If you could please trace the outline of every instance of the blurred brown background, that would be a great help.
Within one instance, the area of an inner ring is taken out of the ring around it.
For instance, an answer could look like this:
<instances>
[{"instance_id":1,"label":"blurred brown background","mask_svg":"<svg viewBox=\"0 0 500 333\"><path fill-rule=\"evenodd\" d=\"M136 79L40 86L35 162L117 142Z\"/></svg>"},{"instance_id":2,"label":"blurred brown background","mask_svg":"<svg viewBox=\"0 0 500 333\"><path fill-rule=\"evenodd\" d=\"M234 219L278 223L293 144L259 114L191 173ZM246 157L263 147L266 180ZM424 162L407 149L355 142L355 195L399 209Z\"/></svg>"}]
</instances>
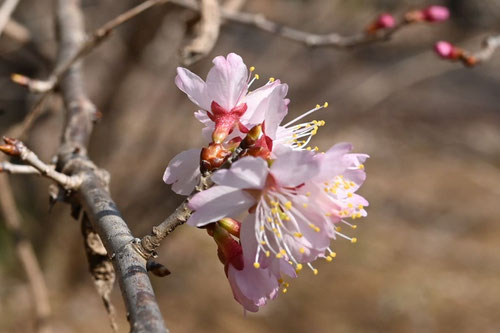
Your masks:
<instances>
[{"instance_id":1,"label":"blurred brown background","mask_svg":"<svg viewBox=\"0 0 500 333\"><path fill-rule=\"evenodd\" d=\"M301 113L317 103L329 101L330 107L315 117L327 121L314 140L323 151L337 141L352 141L357 151L372 155L367 165L368 180L360 192L370 201L369 216L352 232L360 241L355 245L340 241L333 244L339 256L331 263L318 260L319 276L304 270L287 291L256 314L243 315L241 307L233 299L221 265L217 260L215 243L202 231L185 226L176 230L160 249L160 259L174 274L165 278L151 277L168 326L174 332L490 332L500 331L500 172L500 53L478 68L471 69L439 60L431 51L434 41L445 39L475 50L483 37L500 29L500 0L479 1L453 0L436 3L450 6L453 18L448 23L415 25L398 33L392 41L348 50L325 48L313 49L235 22L225 24L213 53L190 69L204 78L214 56L237 51L249 66L255 66L263 84L268 76L279 78L290 85L290 117ZM88 93L104 116L95 130L90 149L91 158L112 174L111 193L136 236L145 234L171 212L181 200L161 180L165 166L177 152L201 145L200 124L191 116L196 107L173 85L179 49L186 40L186 22L196 15L171 4L152 9L117 30L111 38L85 59L85 74ZM49 286L56 332L110 332L108 319L89 276L78 223L70 218L68 205L59 204L48 214L47 180L36 177L11 176L25 227L35 246ZM21 47L4 35L0 39L0 134L23 117L33 99L22 87L10 83L9 74L16 72L44 79L51 69L36 54L41 53L52 59L56 49L51 0L22 0L13 17L29 28L34 44ZM336 31L345 34L357 33L380 12L400 13L437 2L414 0L248 0L243 10L262 13L275 21L310 32L321 33ZM11 242L0 217L0 332L30 332L33 328L33 311L24 273L16 261ZM56 150L63 122L60 100L52 97L48 113L39 119L28 140L29 146L48 162ZM84 7L88 32L140 1L85 0ZM115 288L113 299L118 310L121 332L128 330L119 289Z\"/></svg>"}]
</instances>

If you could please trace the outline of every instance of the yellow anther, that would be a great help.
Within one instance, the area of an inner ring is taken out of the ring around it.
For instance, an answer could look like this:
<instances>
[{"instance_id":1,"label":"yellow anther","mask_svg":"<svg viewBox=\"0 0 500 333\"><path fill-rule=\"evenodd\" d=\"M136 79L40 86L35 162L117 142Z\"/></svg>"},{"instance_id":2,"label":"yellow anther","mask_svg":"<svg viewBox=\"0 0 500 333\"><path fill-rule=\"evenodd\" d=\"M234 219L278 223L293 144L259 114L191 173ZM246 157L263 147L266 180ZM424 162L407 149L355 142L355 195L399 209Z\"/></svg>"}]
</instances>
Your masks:
<instances>
[{"instance_id":1,"label":"yellow anther","mask_svg":"<svg viewBox=\"0 0 500 333\"><path fill-rule=\"evenodd\" d=\"M292 203L293 202L289 201L285 203L285 208L289 210L290 209L292 208Z\"/></svg>"},{"instance_id":2,"label":"yellow anther","mask_svg":"<svg viewBox=\"0 0 500 333\"><path fill-rule=\"evenodd\" d=\"M277 208L272 208L271 211L272 214L277 214L278 212Z\"/></svg>"},{"instance_id":3,"label":"yellow anther","mask_svg":"<svg viewBox=\"0 0 500 333\"><path fill-rule=\"evenodd\" d=\"M266 254L265 252L266 257L270 257L270 251L266 251Z\"/></svg>"},{"instance_id":4,"label":"yellow anther","mask_svg":"<svg viewBox=\"0 0 500 333\"><path fill-rule=\"evenodd\" d=\"M305 253L305 248L301 247L299 250L300 253Z\"/></svg>"},{"instance_id":5,"label":"yellow anther","mask_svg":"<svg viewBox=\"0 0 500 333\"><path fill-rule=\"evenodd\" d=\"M256 262L253 263L255 264L253 264L256 269L260 268L260 263Z\"/></svg>"},{"instance_id":6,"label":"yellow anther","mask_svg":"<svg viewBox=\"0 0 500 333\"><path fill-rule=\"evenodd\" d=\"M362 170L366 167L362 164L361 164L357 167Z\"/></svg>"},{"instance_id":7,"label":"yellow anther","mask_svg":"<svg viewBox=\"0 0 500 333\"><path fill-rule=\"evenodd\" d=\"M281 291L284 293L287 293L287 288L285 288Z\"/></svg>"},{"instance_id":8,"label":"yellow anther","mask_svg":"<svg viewBox=\"0 0 500 333\"><path fill-rule=\"evenodd\" d=\"M357 213L356 216L357 218L361 218L362 217L362 213Z\"/></svg>"},{"instance_id":9,"label":"yellow anther","mask_svg":"<svg viewBox=\"0 0 500 333\"><path fill-rule=\"evenodd\" d=\"M269 79L270 82L274 82L275 80L275 78L271 77Z\"/></svg>"},{"instance_id":10,"label":"yellow anther","mask_svg":"<svg viewBox=\"0 0 500 333\"><path fill-rule=\"evenodd\" d=\"M359 210L362 210L363 209L363 205L361 204L359 204L358 207Z\"/></svg>"},{"instance_id":11,"label":"yellow anther","mask_svg":"<svg viewBox=\"0 0 500 333\"><path fill-rule=\"evenodd\" d=\"M261 245L266 245L267 244L266 241L261 241Z\"/></svg>"},{"instance_id":12,"label":"yellow anther","mask_svg":"<svg viewBox=\"0 0 500 333\"><path fill-rule=\"evenodd\" d=\"M298 271L302 270L303 266L303 265L299 263L299 264L296 265L296 271Z\"/></svg>"},{"instance_id":13,"label":"yellow anther","mask_svg":"<svg viewBox=\"0 0 500 333\"><path fill-rule=\"evenodd\" d=\"M356 229L357 227L357 225L352 225L351 227L352 229Z\"/></svg>"},{"instance_id":14,"label":"yellow anther","mask_svg":"<svg viewBox=\"0 0 500 333\"><path fill-rule=\"evenodd\" d=\"M357 242L357 237L356 239L355 237L351 239L351 243L353 243L353 244Z\"/></svg>"},{"instance_id":15,"label":"yellow anther","mask_svg":"<svg viewBox=\"0 0 500 333\"><path fill-rule=\"evenodd\" d=\"M310 192L307 192L306 195L307 196L309 197L311 194Z\"/></svg>"},{"instance_id":16,"label":"yellow anther","mask_svg":"<svg viewBox=\"0 0 500 333\"><path fill-rule=\"evenodd\" d=\"M306 208L308 207L308 204L307 203L303 203L303 207Z\"/></svg>"},{"instance_id":17,"label":"yellow anther","mask_svg":"<svg viewBox=\"0 0 500 333\"><path fill-rule=\"evenodd\" d=\"M348 184L352 187L356 186L354 185L356 184L352 181Z\"/></svg>"},{"instance_id":18,"label":"yellow anther","mask_svg":"<svg viewBox=\"0 0 500 333\"><path fill-rule=\"evenodd\" d=\"M249 72L253 72L255 69L254 65L253 67L252 65L249 70L251 71Z\"/></svg>"},{"instance_id":19,"label":"yellow anther","mask_svg":"<svg viewBox=\"0 0 500 333\"><path fill-rule=\"evenodd\" d=\"M312 136L316 135L318 130L316 126L311 133Z\"/></svg>"},{"instance_id":20,"label":"yellow anther","mask_svg":"<svg viewBox=\"0 0 500 333\"><path fill-rule=\"evenodd\" d=\"M333 258L335 258L337 254L334 252L333 252L329 255Z\"/></svg>"},{"instance_id":21,"label":"yellow anther","mask_svg":"<svg viewBox=\"0 0 500 333\"><path fill-rule=\"evenodd\" d=\"M282 250L281 248L280 253L284 255L286 254L286 251L283 249Z\"/></svg>"},{"instance_id":22,"label":"yellow anther","mask_svg":"<svg viewBox=\"0 0 500 333\"><path fill-rule=\"evenodd\" d=\"M313 149L311 147L307 147L306 150L311 151Z\"/></svg>"},{"instance_id":23,"label":"yellow anther","mask_svg":"<svg viewBox=\"0 0 500 333\"><path fill-rule=\"evenodd\" d=\"M278 279L279 284L281 284L285 281L281 278Z\"/></svg>"},{"instance_id":24,"label":"yellow anther","mask_svg":"<svg viewBox=\"0 0 500 333\"><path fill-rule=\"evenodd\" d=\"M329 102L325 102L323 106L325 108L327 108L329 104L327 103Z\"/></svg>"},{"instance_id":25,"label":"yellow anther","mask_svg":"<svg viewBox=\"0 0 500 333\"><path fill-rule=\"evenodd\" d=\"M314 151L319 151L319 149L316 145L314 148Z\"/></svg>"},{"instance_id":26,"label":"yellow anther","mask_svg":"<svg viewBox=\"0 0 500 333\"><path fill-rule=\"evenodd\" d=\"M329 217L333 214L331 212L327 212L326 214L325 212L325 216Z\"/></svg>"},{"instance_id":27,"label":"yellow anther","mask_svg":"<svg viewBox=\"0 0 500 333\"><path fill-rule=\"evenodd\" d=\"M350 198L353 197L353 193L350 192L346 195Z\"/></svg>"},{"instance_id":28,"label":"yellow anther","mask_svg":"<svg viewBox=\"0 0 500 333\"><path fill-rule=\"evenodd\" d=\"M346 190L350 188L349 184L346 183L344 186L344 190L345 188Z\"/></svg>"},{"instance_id":29,"label":"yellow anther","mask_svg":"<svg viewBox=\"0 0 500 333\"><path fill-rule=\"evenodd\" d=\"M352 203L349 203L348 206L349 208L353 208L354 207Z\"/></svg>"},{"instance_id":30,"label":"yellow anther","mask_svg":"<svg viewBox=\"0 0 500 333\"><path fill-rule=\"evenodd\" d=\"M330 262L334 259L330 256L326 256L325 259L329 262Z\"/></svg>"},{"instance_id":31,"label":"yellow anther","mask_svg":"<svg viewBox=\"0 0 500 333\"><path fill-rule=\"evenodd\" d=\"M294 236L298 238L304 237L303 236L301 233L297 232L293 234L295 235Z\"/></svg>"},{"instance_id":32,"label":"yellow anther","mask_svg":"<svg viewBox=\"0 0 500 333\"><path fill-rule=\"evenodd\" d=\"M260 229L260 231L265 231L265 227L263 226L261 226Z\"/></svg>"},{"instance_id":33,"label":"yellow anther","mask_svg":"<svg viewBox=\"0 0 500 333\"><path fill-rule=\"evenodd\" d=\"M335 227L335 230L338 232L342 231L341 230L341 228L342 227L339 226Z\"/></svg>"},{"instance_id":34,"label":"yellow anther","mask_svg":"<svg viewBox=\"0 0 500 333\"><path fill-rule=\"evenodd\" d=\"M289 283L285 282L284 281L283 285L286 289L287 288L290 286Z\"/></svg>"},{"instance_id":35,"label":"yellow anther","mask_svg":"<svg viewBox=\"0 0 500 333\"><path fill-rule=\"evenodd\" d=\"M267 217L267 221L270 222L274 221L273 220L271 217Z\"/></svg>"},{"instance_id":36,"label":"yellow anther","mask_svg":"<svg viewBox=\"0 0 500 333\"><path fill-rule=\"evenodd\" d=\"M293 138L297 138L299 136L297 134L293 134L292 136Z\"/></svg>"},{"instance_id":37,"label":"yellow anther","mask_svg":"<svg viewBox=\"0 0 500 333\"><path fill-rule=\"evenodd\" d=\"M260 78L259 74L256 74L254 75L255 79L258 79L256 80L260 79Z\"/></svg>"},{"instance_id":38,"label":"yellow anther","mask_svg":"<svg viewBox=\"0 0 500 333\"><path fill-rule=\"evenodd\" d=\"M324 190L327 194L329 192L329 188L327 187L325 187Z\"/></svg>"},{"instance_id":39,"label":"yellow anther","mask_svg":"<svg viewBox=\"0 0 500 333\"><path fill-rule=\"evenodd\" d=\"M318 269L314 269L313 271L314 275L318 275Z\"/></svg>"},{"instance_id":40,"label":"yellow anther","mask_svg":"<svg viewBox=\"0 0 500 333\"><path fill-rule=\"evenodd\" d=\"M321 107L318 103L315 108L317 109L321 108Z\"/></svg>"},{"instance_id":41,"label":"yellow anther","mask_svg":"<svg viewBox=\"0 0 500 333\"><path fill-rule=\"evenodd\" d=\"M277 253L276 256L276 258L282 258L282 254L281 253Z\"/></svg>"},{"instance_id":42,"label":"yellow anther","mask_svg":"<svg viewBox=\"0 0 500 333\"><path fill-rule=\"evenodd\" d=\"M324 182L324 185L328 186L329 184L329 182Z\"/></svg>"},{"instance_id":43,"label":"yellow anther","mask_svg":"<svg viewBox=\"0 0 500 333\"><path fill-rule=\"evenodd\" d=\"M320 228L319 227L315 227L314 230L316 232L320 232Z\"/></svg>"}]
</instances>

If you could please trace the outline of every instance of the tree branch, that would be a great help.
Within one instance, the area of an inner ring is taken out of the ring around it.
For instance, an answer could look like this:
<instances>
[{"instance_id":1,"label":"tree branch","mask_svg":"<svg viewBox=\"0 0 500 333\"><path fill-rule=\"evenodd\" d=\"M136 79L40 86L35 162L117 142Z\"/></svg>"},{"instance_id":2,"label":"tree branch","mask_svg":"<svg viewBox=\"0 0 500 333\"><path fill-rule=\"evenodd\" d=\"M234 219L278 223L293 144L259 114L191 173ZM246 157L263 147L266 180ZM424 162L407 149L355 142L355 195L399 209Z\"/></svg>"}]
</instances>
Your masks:
<instances>
[{"instance_id":1,"label":"tree branch","mask_svg":"<svg viewBox=\"0 0 500 333\"><path fill-rule=\"evenodd\" d=\"M225 9L224 7L220 9L222 18L235 22L256 27L267 32L280 35L281 37L304 44L310 47L326 47L347 48L371 43L379 41L387 41L398 31L410 23L404 20L392 28L384 29L370 33L360 33L349 36L343 36L337 33L319 34L313 34L279 24L267 19L263 14L258 14L235 11L230 9ZM170 2L182 7L188 8L195 11L201 11L200 6L195 0L170 0Z\"/></svg>"},{"instance_id":2,"label":"tree branch","mask_svg":"<svg viewBox=\"0 0 500 333\"><path fill-rule=\"evenodd\" d=\"M207 55L214 47L219 35L221 20L220 10L218 0L202 0L200 8L201 18L198 29L199 31L197 36L185 47L181 53L182 61L184 65L188 66L196 62Z\"/></svg>"},{"instance_id":3,"label":"tree branch","mask_svg":"<svg viewBox=\"0 0 500 333\"><path fill-rule=\"evenodd\" d=\"M9 162L3 161L1 162L0 163L0 172L4 172L10 174L33 174L40 175L39 171L33 167L29 165L20 165L11 163Z\"/></svg>"},{"instance_id":4,"label":"tree branch","mask_svg":"<svg viewBox=\"0 0 500 333\"><path fill-rule=\"evenodd\" d=\"M0 8L0 36L8 22L13 12L17 6L19 2L19 0L5 0Z\"/></svg>"}]
</instances>

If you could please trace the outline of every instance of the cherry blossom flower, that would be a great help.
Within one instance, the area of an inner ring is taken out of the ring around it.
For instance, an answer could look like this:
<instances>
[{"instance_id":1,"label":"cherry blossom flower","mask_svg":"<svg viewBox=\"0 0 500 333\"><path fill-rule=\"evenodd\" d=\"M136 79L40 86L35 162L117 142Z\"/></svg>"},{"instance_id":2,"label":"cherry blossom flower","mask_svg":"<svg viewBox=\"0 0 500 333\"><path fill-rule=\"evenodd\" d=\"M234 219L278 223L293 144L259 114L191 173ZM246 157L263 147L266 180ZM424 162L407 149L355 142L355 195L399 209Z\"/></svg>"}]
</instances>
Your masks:
<instances>
[{"instance_id":1,"label":"cherry blossom flower","mask_svg":"<svg viewBox=\"0 0 500 333\"><path fill-rule=\"evenodd\" d=\"M236 216L249 209L252 213L244 223L242 228L252 228L254 232L241 232L241 240L245 257L253 257L255 267L260 268L262 258L284 258L294 264L299 271L304 263L309 264L319 256L331 258L327 255L334 252L329 248L330 239L340 235L355 242L355 238L350 238L336 230L335 223L342 222L350 224L342 218L366 216L366 211L362 208L368 204L362 197L354 194L364 180L364 173L362 163L367 156L358 154L346 154L352 147L347 144L335 146L324 154L317 154L304 150L294 150L283 146L275 152L276 158L268 167L268 162L261 158L245 157L234 163L230 169L216 171L211 178L216 186L195 195L188 204L195 211L189 219L188 224L200 227L228 216Z\"/></svg>"}]
</instances>

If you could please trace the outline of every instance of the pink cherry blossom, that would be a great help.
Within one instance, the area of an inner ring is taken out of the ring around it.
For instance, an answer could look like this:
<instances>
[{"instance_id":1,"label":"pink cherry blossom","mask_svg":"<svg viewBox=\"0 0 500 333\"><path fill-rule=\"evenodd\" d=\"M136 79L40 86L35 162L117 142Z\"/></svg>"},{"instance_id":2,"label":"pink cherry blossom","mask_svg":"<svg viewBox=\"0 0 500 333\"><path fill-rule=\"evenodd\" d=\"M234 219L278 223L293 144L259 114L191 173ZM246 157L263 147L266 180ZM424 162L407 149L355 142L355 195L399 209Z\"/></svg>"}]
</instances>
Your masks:
<instances>
[{"instance_id":1,"label":"pink cherry blossom","mask_svg":"<svg viewBox=\"0 0 500 333\"><path fill-rule=\"evenodd\" d=\"M448 7L433 5L424 9L422 12L425 20L429 22L439 22L444 21L448 19L450 15Z\"/></svg>"},{"instance_id":2,"label":"pink cherry blossom","mask_svg":"<svg viewBox=\"0 0 500 333\"><path fill-rule=\"evenodd\" d=\"M348 154L351 148L349 144L335 146L324 154L316 154L303 150L293 150L288 147L282 146L275 151L276 158L270 167L264 159L252 157L245 157L234 163L230 170L219 170L213 174L212 179L216 186L195 195L189 205L195 211L188 221L188 224L200 227L228 216L236 216L249 209L252 213L242 226L241 239L244 254L246 258L253 257L256 267L260 267L263 258L284 258L292 262L300 270L303 263L309 264L319 256L328 256L325 252L332 253L329 247L330 240L338 235L356 241L335 230L335 224L340 222L349 223L342 218L356 218L367 215L364 207L369 204L360 196L354 194L364 180L364 173L362 163L367 156L358 154ZM254 231L245 232L249 228Z\"/></svg>"},{"instance_id":3,"label":"pink cherry blossom","mask_svg":"<svg viewBox=\"0 0 500 333\"><path fill-rule=\"evenodd\" d=\"M244 132L248 128L243 124L258 123L259 118L264 118L267 100L270 94L277 88L284 92L281 102L283 105L287 87L278 81L270 82L262 87L248 94L249 78L248 69L239 55L230 52L226 58L219 56L213 60L214 66L209 72L205 82L195 74L184 68L178 68L175 81L180 90L186 93L193 103L202 108L195 116L205 124L213 125L214 130L210 129L212 140L216 143L222 143L233 130L238 129Z\"/></svg>"}]
</instances>

